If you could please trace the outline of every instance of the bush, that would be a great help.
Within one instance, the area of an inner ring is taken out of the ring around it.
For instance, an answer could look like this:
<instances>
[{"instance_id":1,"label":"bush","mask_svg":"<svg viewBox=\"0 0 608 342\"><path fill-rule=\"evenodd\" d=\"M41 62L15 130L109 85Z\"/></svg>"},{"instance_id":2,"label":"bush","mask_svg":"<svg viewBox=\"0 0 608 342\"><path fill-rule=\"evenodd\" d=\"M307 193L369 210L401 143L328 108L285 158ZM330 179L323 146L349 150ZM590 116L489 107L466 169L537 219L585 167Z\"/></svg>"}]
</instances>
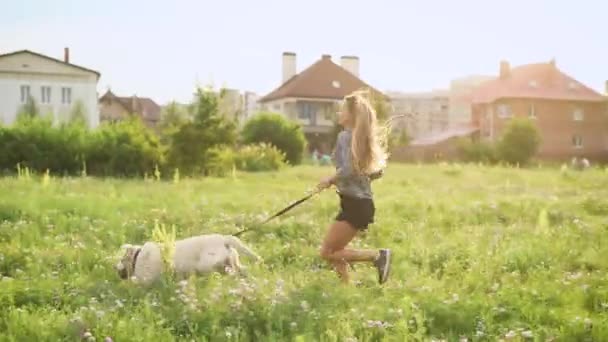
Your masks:
<instances>
[{"instance_id":1,"label":"bush","mask_svg":"<svg viewBox=\"0 0 608 342\"><path fill-rule=\"evenodd\" d=\"M17 164L41 172L48 170L53 173L74 174L80 170L85 156L85 141L87 132L82 126L65 124L54 128L50 120L38 117L23 117L13 126L0 129L0 169L7 171L14 171Z\"/></svg>"},{"instance_id":2,"label":"bush","mask_svg":"<svg viewBox=\"0 0 608 342\"><path fill-rule=\"evenodd\" d=\"M236 150L229 147L220 147L211 149L210 154L209 173L218 176L225 176L235 168L241 171L255 172L262 171L272 171L277 170L285 166L285 154L273 145L261 143L259 144L246 145Z\"/></svg>"},{"instance_id":3,"label":"bush","mask_svg":"<svg viewBox=\"0 0 608 342\"><path fill-rule=\"evenodd\" d=\"M90 133L87 145L86 162L87 172L92 175L109 176L137 176L149 172L162 163L162 151L157 137L145 127L143 123L136 117L131 119L112 124L103 124L96 130Z\"/></svg>"},{"instance_id":4,"label":"bush","mask_svg":"<svg viewBox=\"0 0 608 342\"><path fill-rule=\"evenodd\" d=\"M469 139L463 139L459 141L459 152L462 159L466 162L496 163L497 161L496 149L492 144L483 142L474 142Z\"/></svg>"},{"instance_id":5,"label":"bush","mask_svg":"<svg viewBox=\"0 0 608 342\"><path fill-rule=\"evenodd\" d=\"M44 172L48 169L51 173L74 175L80 173L85 165L89 174L105 176L128 176L141 175L154 169L155 165L161 163L161 151L157 138L143 126L141 122L136 119L116 124L105 124L95 131L88 131L83 123L67 123L54 127L49 119L35 118L23 118L14 126L0 128L0 169L11 172L15 172L17 164L40 173Z\"/></svg>"},{"instance_id":6,"label":"bush","mask_svg":"<svg viewBox=\"0 0 608 342\"><path fill-rule=\"evenodd\" d=\"M281 151L273 145L261 143L262 144L248 145L244 146L238 150L235 157L237 169L245 171L249 171L253 172L258 171L268 171L277 170L284 166L286 158L285 153Z\"/></svg>"},{"instance_id":7,"label":"bush","mask_svg":"<svg viewBox=\"0 0 608 342\"><path fill-rule=\"evenodd\" d=\"M242 140L244 144L268 143L273 145L285 153L286 159L291 165L296 165L301 163L306 142L303 131L298 124L290 121L281 115L272 113L260 113L246 123L242 131Z\"/></svg>"},{"instance_id":8,"label":"bush","mask_svg":"<svg viewBox=\"0 0 608 342\"><path fill-rule=\"evenodd\" d=\"M531 120L526 118L513 118L507 126L497 146L498 154L501 160L511 164L525 165L536 153L541 141L537 128Z\"/></svg>"}]
</instances>

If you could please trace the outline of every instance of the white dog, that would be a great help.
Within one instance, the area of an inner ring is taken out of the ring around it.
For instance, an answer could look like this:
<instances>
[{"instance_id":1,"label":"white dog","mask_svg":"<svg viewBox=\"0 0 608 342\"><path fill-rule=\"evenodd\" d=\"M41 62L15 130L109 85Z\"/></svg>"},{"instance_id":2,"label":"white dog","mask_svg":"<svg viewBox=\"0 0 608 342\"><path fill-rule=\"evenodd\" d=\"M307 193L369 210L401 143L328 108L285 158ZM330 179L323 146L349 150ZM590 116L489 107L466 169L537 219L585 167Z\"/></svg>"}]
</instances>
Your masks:
<instances>
[{"instance_id":1,"label":"white dog","mask_svg":"<svg viewBox=\"0 0 608 342\"><path fill-rule=\"evenodd\" d=\"M202 274L216 271L224 273L229 269L242 275L244 270L239 261L239 251L257 261L262 260L259 256L246 246L236 237L230 235L208 234L188 238L176 241L174 247L174 254L172 258L170 267L174 270L177 276L182 278L191 274ZM154 242L146 242L143 246L126 244L121 247L126 251L114 268L122 279L129 279L145 285L153 282L159 278L164 269L160 245Z\"/></svg>"}]
</instances>

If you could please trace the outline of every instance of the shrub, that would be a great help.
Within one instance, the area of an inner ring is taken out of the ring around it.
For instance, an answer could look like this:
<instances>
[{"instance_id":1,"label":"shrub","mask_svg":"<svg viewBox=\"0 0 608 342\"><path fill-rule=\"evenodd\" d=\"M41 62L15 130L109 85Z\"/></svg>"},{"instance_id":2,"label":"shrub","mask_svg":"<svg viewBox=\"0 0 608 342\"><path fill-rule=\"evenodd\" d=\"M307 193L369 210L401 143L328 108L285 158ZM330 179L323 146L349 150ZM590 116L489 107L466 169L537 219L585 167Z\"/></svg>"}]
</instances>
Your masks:
<instances>
[{"instance_id":1,"label":"shrub","mask_svg":"<svg viewBox=\"0 0 608 342\"><path fill-rule=\"evenodd\" d=\"M463 139L458 141L459 152L462 159L467 162L497 163L496 149L491 143L479 142L474 142L469 139Z\"/></svg>"},{"instance_id":2,"label":"shrub","mask_svg":"<svg viewBox=\"0 0 608 342\"><path fill-rule=\"evenodd\" d=\"M210 150L209 174L220 176L224 176L231 172L233 168L242 171L254 172L259 171L272 171L277 170L285 166L285 154L273 145L261 143L259 144L246 145L236 150L229 147L217 147Z\"/></svg>"},{"instance_id":3,"label":"shrub","mask_svg":"<svg viewBox=\"0 0 608 342\"><path fill-rule=\"evenodd\" d=\"M290 121L281 115L272 113L260 113L246 123L242 131L242 140L244 144L268 143L273 145L285 153L286 159L291 165L296 165L301 163L306 142L303 131L298 124Z\"/></svg>"},{"instance_id":4,"label":"shrub","mask_svg":"<svg viewBox=\"0 0 608 342\"><path fill-rule=\"evenodd\" d=\"M87 131L79 125L61 125L54 128L50 120L38 117L22 117L14 126L2 128L0 132L0 169L14 171L17 164L42 172L48 169L50 172L57 173L72 174L77 173L81 166L85 153L85 142Z\"/></svg>"},{"instance_id":5,"label":"shrub","mask_svg":"<svg viewBox=\"0 0 608 342\"><path fill-rule=\"evenodd\" d=\"M0 128L0 168L6 171L15 172L17 163L39 173L44 172L48 169L51 173L60 174L79 174L86 162L87 172L92 175L113 176L128 176L141 175L145 172L153 169L156 165L161 163L161 151L157 138L149 131L143 125L137 118L116 124L103 124L97 131L88 131L82 122L62 124L58 126L53 126L50 120L38 117L32 118L23 118L14 126Z\"/></svg>"},{"instance_id":6,"label":"shrub","mask_svg":"<svg viewBox=\"0 0 608 342\"><path fill-rule=\"evenodd\" d=\"M132 176L141 175L152 170L158 165L162 163L162 153L158 139L152 132L148 130L138 118L131 119L112 124L103 124L96 130L90 133L87 144L86 163L88 173L93 175L112 176Z\"/></svg>"},{"instance_id":7,"label":"shrub","mask_svg":"<svg viewBox=\"0 0 608 342\"><path fill-rule=\"evenodd\" d=\"M277 170L284 166L286 157L285 154L273 145L261 143L261 144L248 145L244 146L238 150L235 156L237 169L245 171L249 171L253 172L258 171L268 171Z\"/></svg>"},{"instance_id":8,"label":"shrub","mask_svg":"<svg viewBox=\"0 0 608 342\"><path fill-rule=\"evenodd\" d=\"M498 154L501 160L511 164L525 165L536 153L541 141L537 128L531 120L527 118L513 118L507 126L497 146Z\"/></svg>"}]
</instances>

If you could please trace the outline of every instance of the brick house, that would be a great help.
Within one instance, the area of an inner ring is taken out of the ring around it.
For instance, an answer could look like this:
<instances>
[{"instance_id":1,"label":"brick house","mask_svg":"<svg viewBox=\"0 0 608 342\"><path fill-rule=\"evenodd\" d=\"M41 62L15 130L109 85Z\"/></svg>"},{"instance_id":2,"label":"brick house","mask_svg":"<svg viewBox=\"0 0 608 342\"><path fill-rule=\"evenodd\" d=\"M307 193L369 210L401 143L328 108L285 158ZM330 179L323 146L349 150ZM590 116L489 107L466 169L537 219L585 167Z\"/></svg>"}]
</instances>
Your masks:
<instances>
[{"instance_id":1,"label":"brick house","mask_svg":"<svg viewBox=\"0 0 608 342\"><path fill-rule=\"evenodd\" d=\"M107 121L112 122L120 121L127 117L127 115L134 114L141 118L145 125L149 128L156 128L160 120L161 112L161 108L156 102L149 98L136 96L124 97L117 96L109 90L99 99L100 115L101 122Z\"/></svg>"},{"instance_id":2,"label":"brick house","mask_svg":"<svg viewBox=\"0 0 608 342\"><path fill-rule=\"evenodd\" d=\"M335 115L339 104L345 96L358 89L367 88L378 94L383 94L367 84L359 78L359 58L352 56L342 56L340 65L335 64L332 60L330 55L324 55L317 61L299 73L297 73L296 62L296 54L291 52L284 52L282 56L282 82L278 87L258 100L261 110L284 114L288 118L301 124L308 143L309 150L317 149L328 153L331 146Z\"/></svg>"},{"instance_id":3,"label":"brick house","mask_svg":"<svg viewBox=\"0 0 608 342\"><path fill-rule=\"evenodd\" d=\"M542 140L538 154L539 158L547 160L566 160L576 156L584 157L595 160L608 160L608 108L606 98L558 69L554 60L547 63L529 64L511 68L508 62L502 60L498 78L484 83L475 89L472 95L472 121L480 130L481 139L492 141L498 140L511 117L529 117L536 123Z\"/></svg>"}]
</instances>

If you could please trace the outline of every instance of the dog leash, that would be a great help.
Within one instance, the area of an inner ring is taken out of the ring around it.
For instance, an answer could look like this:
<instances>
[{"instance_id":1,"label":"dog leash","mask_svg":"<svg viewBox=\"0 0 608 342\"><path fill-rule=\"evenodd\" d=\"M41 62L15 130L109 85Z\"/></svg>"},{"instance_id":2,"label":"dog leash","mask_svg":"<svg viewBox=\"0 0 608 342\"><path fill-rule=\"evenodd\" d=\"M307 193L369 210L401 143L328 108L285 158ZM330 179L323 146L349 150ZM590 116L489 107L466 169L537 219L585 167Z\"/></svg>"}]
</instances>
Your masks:
<instances>
[{"instance_id":1,"label":"dog leash","mask_svg":"<svg viewBox=\"0 0 608 342\"><path fill-rule=\"evenodd\" d=\"M258 225L255 226L263 225L275 218L280 216L297 206L308 200L314 196L320 193L324 189L317 188L304 197L292 203L286 207L269 217ZM237 237L242 234L252 229L252 227L248 227L232 235Z\"/></svg>"}]
</instances>

